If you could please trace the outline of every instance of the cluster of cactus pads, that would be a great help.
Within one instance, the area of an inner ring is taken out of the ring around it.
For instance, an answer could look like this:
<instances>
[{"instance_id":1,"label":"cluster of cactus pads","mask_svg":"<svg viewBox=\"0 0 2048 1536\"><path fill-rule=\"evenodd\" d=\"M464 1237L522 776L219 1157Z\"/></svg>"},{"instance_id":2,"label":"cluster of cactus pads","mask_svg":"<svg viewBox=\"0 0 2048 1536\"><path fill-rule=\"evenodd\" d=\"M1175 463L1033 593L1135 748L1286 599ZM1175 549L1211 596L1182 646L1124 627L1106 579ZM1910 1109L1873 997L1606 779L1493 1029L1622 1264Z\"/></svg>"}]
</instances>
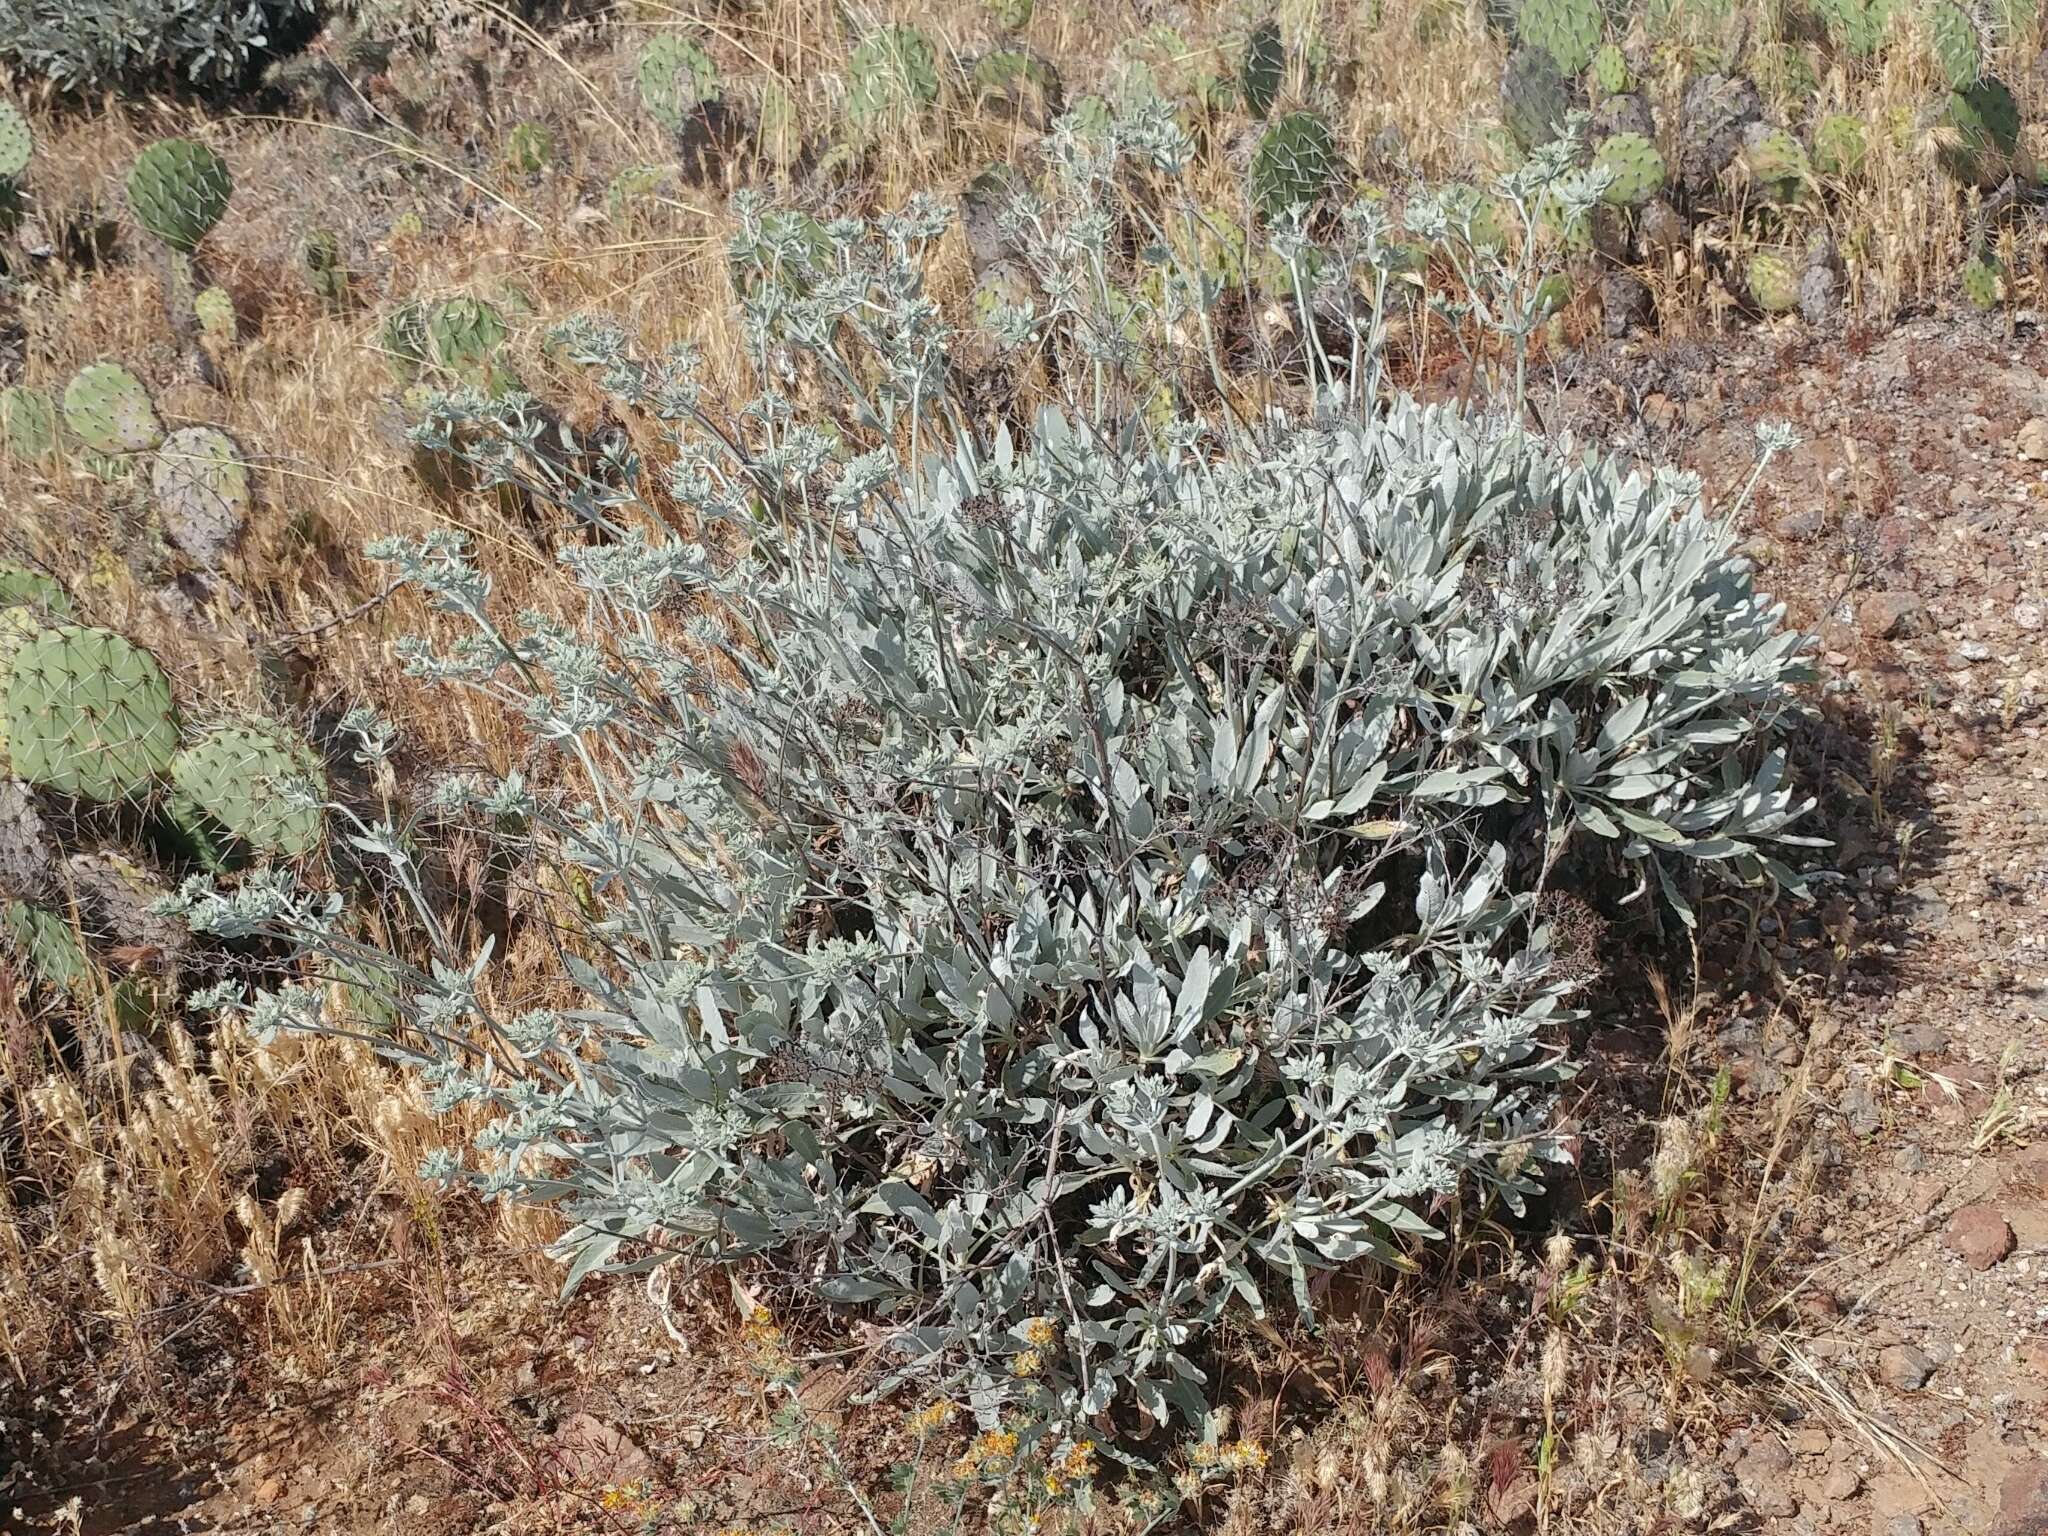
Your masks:
<instances>
[{"instance_id":1,"label":"cluster of cactus pads","mask_svg":"<svg viewBox=\"0 0 2048 1536\"><path fill-rule=\"evenodd\" d=\"M209 147L188 139L171 139L152 144L139 155L126 183L130 204L138 223L173 251L189 255L224 216L234 187L226 161Z\"/></svg>"},{"instance_id":2,"label":"cluster of cactus pads","mask_svg":"<svg viewBox=\"0 0 2048 1536\"><path fill-rule=\"evenodd\" d=\"M323 831L324 776L312 753L288 731L270 722L236 721L191 730L182 722L170 681L154 655L111 630L76 622L71 597L52 578L24 567L0 563L0 900L0 929L44 981L64 988L76 984L88 967L63 895L115 856L61 854L47 810L88 805L123 807L132 816L163 821L199 862L223 867L248 853L299 858L317 847Z\"/></svg>"},{"instance_id":3,"label":"cluster of cactus pads","mask_svg":"<svg viewBox=\"0 0 2048 1536\"><path fill-rule=\"evenodd\" d=\"M1987 68L1985 27L1956 0L1818 0L1812 8L1826 38L1821 44L1750 40L1686 80L1679 96L1655 111L1635 83L1656 71L1657 21L1618 37L1614 10L1597 0L1522 0L1489 12L1511 35L1499 93L1501 120L1509 138L1525 152L1555 139L1573 110L1591 111L1590 162L1609 172L1608 202L1625 210L1649 210L1661 228L1683 223L1673 206L1694 216L1754 224L1760 247L1736 276L1750 299L1765 312L1805 307L1832 285L1813 281L1814 246L1799 233L1800 216L1816 211L1836 187L1863 175L1875 137L1900 133L1896 124L1874 128L1854 115L1814 111L1800 131L1799 108L1819 101L1818 83L1831 50L1841 68L1855 72L1891 48L1918 48L1948 92L1920 116L1940 165L1963 187L1990 190L2015 171L2022 131L2014 93ZM1565 230L1567 237L1623 256L1628 231ZM1745 68L1785 107L1788 123L1773 122ZM1964 281L1967 296L1980 301L1986 285L1981 273Z\"/></svg>"}]
</instances>

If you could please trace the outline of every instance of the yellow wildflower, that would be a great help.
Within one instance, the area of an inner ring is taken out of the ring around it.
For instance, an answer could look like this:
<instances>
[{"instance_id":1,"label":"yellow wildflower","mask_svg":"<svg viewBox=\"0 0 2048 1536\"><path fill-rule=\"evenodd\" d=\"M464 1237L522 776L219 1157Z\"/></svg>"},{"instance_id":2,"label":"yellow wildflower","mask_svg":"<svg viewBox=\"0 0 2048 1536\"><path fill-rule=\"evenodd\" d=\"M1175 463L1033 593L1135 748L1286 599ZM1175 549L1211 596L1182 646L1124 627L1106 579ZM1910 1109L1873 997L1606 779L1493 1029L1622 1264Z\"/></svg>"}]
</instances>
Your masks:
<instances>
[{"instance_id":1,"label":"yellow wildflower","mask_svg":"<svg viewBox=\"0 0 2048 1536\"><path fill-rule=\"evenodd\" d=\"M1060 1470L1065 1477L1076 1480L1085 1480L1095 1476L1097 1469L1095 1457L1096 1449L1093 1440L1081 1440L1069 1448L1063 1455L1059 1464Z\"/></svg>"},{"instance_id":2,"label":"yellow wildflower","mask_svg":"<svg viewBox=\"0 0 2048 1536\"><path fill-rule=\"evenodd\" d=\"M1268 1454L1264 1447L1255 1441L1247 1439L1239 1439L1230 1446L1225 1454L1225 1459L1233 1471L1247 1468L1263 1468L1268 1462Z\"/></svg>"},{"instance_id":3,"label":"yellow wildflower","mask_svg":"<svg viewBox=\"0 0 2048 1536\"><path fill-rule=\"evenodd\" d=\"M923 1435L933 1433L950 1422L957 1412L957 1406L949 1401L942 1400L933 1402L910 1416L908 1426L912 1433Z\"/></svg>"},{"instance_id":4,"label":"yellow wildflower","mask_svg":"<svg viewBox=\"0 0 2048 1536\"><path fill-rule=\"evenodd\" d=\"M1026 1324L1023 1331L1027 1343L1042 1349L1050 1346L1056 1342L1058 1327L1048 1318L1035 1318Z\"/></svg>"},{"instance_id":5,"label":"yellow wildflower","mask_svg":"<svg viewBox=\"0 0 2048 1536\"><path fill-rule=\"evenodd\" d=\"M1027 1348L1012 1358L1009 1369L1012 1375L1021 1379L1028 1379L1038 1376L1044 1369L1044 1354L1039 1348Z\"/></svg>"}]
</instances>

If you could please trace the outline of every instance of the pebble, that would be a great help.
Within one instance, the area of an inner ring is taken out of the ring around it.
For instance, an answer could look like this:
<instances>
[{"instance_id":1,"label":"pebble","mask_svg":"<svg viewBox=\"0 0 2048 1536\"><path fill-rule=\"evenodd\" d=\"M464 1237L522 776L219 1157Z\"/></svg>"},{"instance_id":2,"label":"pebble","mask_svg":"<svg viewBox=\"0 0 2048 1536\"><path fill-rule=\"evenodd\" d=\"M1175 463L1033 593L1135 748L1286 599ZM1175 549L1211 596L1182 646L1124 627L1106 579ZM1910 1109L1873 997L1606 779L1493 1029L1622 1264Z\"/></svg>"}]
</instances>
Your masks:
<instances>
[{"instance_id":1,"label":"pebble","mask_svg":"<svg viewBox=\"0 0 2048 1536\"><path fill-rule=\"evenodd\" d=\"M2010 1254L2015 1246L2015 1235L2010 1225L1994 1207L1988 1204L1978 1203L1964 1206L1955 1213L1944 1235L1946 1245L1964 1259L1971 1269L1981 1272L1991 1268Z\"/></svg>"},{"instance_id":2,"label":"pebble","mask_svg":"<svg viewBox=\"0 0 2048 1536\"><path fill-rule=\"evenodd\" d=\"M1884 1348L1878 1358L1878 1373L1886 1383L1901 1391L1918 1391L1925 1385L1936 1369L1936 1362L1924 1351L1914 1345L1899 1344Z\"/></svg>"}]
</instances>

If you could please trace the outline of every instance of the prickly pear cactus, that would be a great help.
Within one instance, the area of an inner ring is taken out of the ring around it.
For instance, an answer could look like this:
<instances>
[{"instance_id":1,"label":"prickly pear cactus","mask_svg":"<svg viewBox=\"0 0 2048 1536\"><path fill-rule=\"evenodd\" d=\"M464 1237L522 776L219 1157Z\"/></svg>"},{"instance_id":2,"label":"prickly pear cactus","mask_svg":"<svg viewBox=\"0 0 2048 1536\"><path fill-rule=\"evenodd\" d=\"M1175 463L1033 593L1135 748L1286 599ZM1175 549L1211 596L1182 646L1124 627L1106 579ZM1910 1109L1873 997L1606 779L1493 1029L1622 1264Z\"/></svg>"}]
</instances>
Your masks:
<instances>
[{"instance_id":1,"label":"prickly pear cactus","mask_svg":"<svg viewBox=\"0 0 2048 1536\"><path fill-rule=\"evenodd\" d=\"M1982 50L1976 23L1968 13L1950 0L1938 0L1925 11L1922 20L1928 45L1936 63L1952 89L1962 91L1976 84L1982 72Z\"/></svg>"},{"instance_id":2,"label":"prickly pear cactus","mask_svg":"<svg viewBox=\"0 0 2048 1536\"><path fill-rule=\"evenodd\" d=\"M1765 249L1754 252L1747 265L1745 277L1752 298L1762 311L1773 314L1789 312L1799 304L1799 254L1788 250Z\"/></svg>"},{"instance_id":3,"label":"prickly pear cactus","mask_svg":"<svg viewBox=\"0 0 2048 1536\"><path fill-rule=\"evenodd\" d=\"M238 321L232 297L220 286L211 286L194 296L193 308L203 339L216 345L231 345L238 336Z\"/></svg>"},{"instance_id":4,"label":"prickly pear cactus","mask_svg":"<svg viewBox=\"0 0 2048 1536\"><path fill-rule=\"evenodd\" d=\"M1057 113L1064 97L1060 77L1053 63L1032 51L1017 48L1001 48L982 55L974 64L970 78L977 101L985 107L996 109L1013 118L1048 124Z\"/></svg>"},{"instance_id":5,"label":"prickly pear cactus","mask_svg":"<svg viewBox=\"0 0 2048 1536\"><path fill-rule=\"evenodd\" d=\"M65 387L62 404L63 424L89 449L104 456L145 452L158 446L164 435L146 387L124 367L114 362L99 362L82 369Z\"/></svg>"},{"instance_id":6,"label":"prickly pear cactus","mask_svg":"<svg viewBox=\"0 0 2048 1536\"><path fill-rule=\"evenodd\" d=\"M1858 174L1864 165L1868 152L1868 131L1862 119L1848 114L1833 114L1823 119L1814 132L1811 160L1814 169L1821 175L1839 179L1848 179Z\"/></svg>"},{"instance_id":7,"label":"prickly pear cactus","mask_svg":"<svg viewBox=\"0 0 2048 1536\"><path fill-rule=\"evenodd\" d=\"M863 135L907 122L934 104L939 96L939 77L934 49L924 34L911 26L886 25L869 34L854 51L849 61L848 119Z\"/></svg>"},{"instance_id":8,"label":"prickly pear cactus","mask_svg":"<svg viewBox=\"0 0 2048 1536\"><path fill-rule=\"evenodd\" d=\"M431 361L465 378L478 381L489 376L493 360L509 334L501 314L492 304L475 298L463 297L439 302L428 314L425 325Z\"/></svg>"},{"instance_id":9,"label":"prickly pear cactus","mask_svg":"<svg viewBox=\"0 0 2048 1536\"><path fill-rule=\"evenodd\" d=\"M1286 62L1286 51L1281 31L1276 21L1268 20L1253 29L1247 41L1241 63L1239 77L1240 89L1248 109L1254 117L1262 120L1270 114L1284 81Z\"/></svg>"},{"instance_id":10,"label":"prickly pear cactus","mask_svg":"<svg viewBox=\"0 0 2048 1536\"><path fill-rule=\"evenodd\" d=\"M0 390L0 452L13 459L32 461L46 459L54 453L58 444L56 408L46 393L22 386L9 386Z\"/></svg>"},{"instance_id":11,"label":"prickly pear cactus","mask_svg":"<svg viewBox=\"0 0 2048 1536\"><path fill-rule=\"evenodd\" d=\"M1959 275L1960 285L1965 298L1976 308L1982 311L1997 310L2002 300L2002 288L2001 273L1997 262L1979 254L1965 265Z\"/></svg>"},{"instance_id":12,"label":"prickly pear cactus","mask_svg":"<svg viewBox=\"0 0 2048 1536\"><path fill-rule=\"evenodd\" d=\"M1602 141L1595 152L1595 167L1609 172L1611 179L1603 195L1604 201L1618 206L1639 207L1657 193L1664 183L1666 170L1661 154L1650 140L1637 133L1624 132L1612 135Z\"/></svg>"},{"instance_id":13,"label":"prickly pear cactus","mask_svg":"<svg viewBox=\"0 0 2048 1536\"><path fill-rule=\"evenodd\" d=\"M2018 106L2009 88L1999 78L1986 74L1969 87L1952 93L1938 133L1939 157L1951 176L1966 184L1987 187L1995 186L2007 173L2019 140L2020 120Z\"/></svg>"},{"instance_id":14,"label":"prickly pear cactus","mask_svg":"<svg viewBox=\"0 0 2048 1536\"><path fill-rule=\"evenodd\" d=\"M1568 86L1550 54L1540 48L1522 47L1510 55L1503 73L1501 89L1503 119L1517 144L1526 151L1557 138L1571 104Z\"/></svg>"},{"instance_id":15,"label":"prickly pear cactus","mask_svg":"<svg viewBox=\"0 0 2048 1536\"><path fill-rule=\"evenodd\" d=\"M1790 133L1782 129L1769 129L1755 134L1745 145L1740 159L1753 183L1764 196L1775 202L1795 201L1811 180L1812 173L1803 147Z\"/></svg>"},{"instance_id":16,"label":"prickly pear cactus","mask_svg":"<svg viewBox=\"0 0 2048 1536\"><path fill-rule=\"evenodd\" d=\"M71 597L59 583L43 573L9 562L0 562L0 608L23 607L61 618L70 617L75 610Z\"/></svg>"},{"instance_id":17,"label":"prickly pear cactus","mask_svg":"<svg viewBox=\"0 0 2048 1536\"><path fill-rule=\"evenodd\" d=\"M641 99L651 116L672 134L681 134L702 107L722 100L722 88L714 61L698 42L680 32L665 32L656 37L642 50L636 65L636 78Z\"/></svg>"},{"instance_id":18,"label":"prickly pear cactus","mask_svg":"<svg viewBox=\"0 0 2048 1536\"><path fill-rule=\"evenodd\" d=\"M1595 88L1603 98L1624 94L1630 90L1630 75L1626 59L1620 48L1613 43L1603 44L1595 53L1589 67L1589 76Z\"/></svg>"},{"instance_id":19,"label":"prickly pear cactus","mask_svg":"<svg viewBox=\"0 0 2048 1536\"><path fill-rule=\"evenodd\" d=\"M309 286L328 309L339 309L347 304L349 293L349 274L338 235L332 229L318 228L307 232L301 247L301 260Z\"/></svg>"},{"instance_id":20,"label":"prickly pear cactus","mask_svg":"<svg viewBox=\"0 0 2048 1536\"><path fill-rule=\"evenodd\" d=\"M169 139L152 144L139 155L127 181L129 200L140 225L175 251L190 253L225 214L232 192L232 179L225 161L209 147L187 139Z\"/></svg>"},{"instance_id":21,"label":"prickly pear cactus","mask_svg":"<svg viewBox=\"0 0 2048 1536\"><path fill-rule=\"evenodd\" d=\"M0 99L0 179L11 180L18 178L28 169L33 153L34 145L33 134L25 118L12 102Z\"/></svg>"},{"instance_id":22,"label":"prickly pear cactus","mask_svg":"<svg viewBox=\"0 0 2048 1536\"><path fill-rule=\"evenodd\" d=\"M67 990L84 985L91 974L91 962L67 916L19 900L7 902L0 910L0 923L10 944L44 985Z\"/></svg>"},{"instance_id":23,"label":"prickly pear cactus","mask_svg":"<svg viewBox=\"0 0 2048 1536\"><path fill-rule=\"evenodd\" d=\"M1029 25L1035 10L1034 0L988 0L987 6L991 19L998 28L1012 32L1022 31Z\"/></svg>"},{"instance_id":24,"label":"prickly pear cactus","mask_svg":"<svg viewBox=\"0 0 2048 1536\"><path fill-rule=\"evenodd\" d=\"M51 881L55 860L54 850L28 787L14 780L0 778L0 893L15 898L34 899L44 894Z\"/></svg>"},{"instance_id":25,"label":"prickly pear cactus","mask_svg":"<svg viewBox=\"0 0 2048 1536\"><path fill-rule=\"evenodd\" d=\"M240 724L212 728L175 755L169 770L175 794L243 842L260 851L296 858L311 851L320 841L325 784L317 762L308 748L269 725Z\"/></svg>"},{"instance_id":26,"label":"prickly pear cactus","mask_svg":"<svg viewBox=\"0 0 2048 1536\"><path fill-rule=\"evenodd\" d=\"M1855 59L1865 59L1875 54L1885 38L1895 7L1894 0L1814 0L1813 10L1822 22L1829 39L1837 49Z\"/></svg>"},{"instance_id":27,"label":"prickly pear cactus","mask_svg":"<svg viewBox=\"0 0 2048 1536\"><path fill-rule=\"evenodd\" d=\"M431 342L428 331L428 308L416 302L406 302L387 315L379 330L377 344L400 382L410 382L431 360Z\"/></svg>"},{"instance_id":28,"label":"prickly pear cactus","mask_svg":"<svg viewBox=\"0 0 2048 1536\"><path fill-rule=\"evenodd\" d=\"M5 723L7 754L13 775L26 782L92 800L111 801L134 796L169 765L179 739L170 685L153 657L110 630L62 625L41 629L16 652L8 666L0 717Z\"/></svg>"},{"instance_id":29,"label":"prickly pear cactus","mask_svg":"<svg viewBox=\"0 0 2048 1536\"><path fill-rule=\"evenodd\" d=\"M1515 25L1521 42L1547 52L1563 76L1576 76L1587 67L1599 47L1605 22L1599 0L1524 0Z\"/></svg>"},{"instance_id":30,"label":"prickly pear cactus","mask_svg":"<svg viewBox=\"0 0 2048 1536\"><path fill-rule=\"evenodd\" d=\"M517 174L534 175L546 169L553 159L554 145L553 136L543 124L523 120L514 126L507 136L505 158L507 166Z\"/></svg>"},{"instance_id":31,"label":"prickly pear cactus","mask_svg":"<svg viewBox=\"0 0 2048 1536\"><path fill-rule=\"evenodd\" d=\"M1339 170L1336 143L1328 123L1316 113L1304 110L1287 114L1272 125L1261 139L1250 171L1252 200L1268 218L1275 218L1293 206L1315 204Z\"/></svg>"},{"instance_id":32,"label":"prickly pear cactus","mask_svg":"<svg viewBox=\"0 0 2048 1536\"><path fill-rule=\"evenodd\" d=\"M168 435L152 466L151 488L165 535L171 543L208 569L216 569L241 534L251 508L249 471L232 439L217 429L200 426L180 429Z\"/></svg>"}]
</instances>

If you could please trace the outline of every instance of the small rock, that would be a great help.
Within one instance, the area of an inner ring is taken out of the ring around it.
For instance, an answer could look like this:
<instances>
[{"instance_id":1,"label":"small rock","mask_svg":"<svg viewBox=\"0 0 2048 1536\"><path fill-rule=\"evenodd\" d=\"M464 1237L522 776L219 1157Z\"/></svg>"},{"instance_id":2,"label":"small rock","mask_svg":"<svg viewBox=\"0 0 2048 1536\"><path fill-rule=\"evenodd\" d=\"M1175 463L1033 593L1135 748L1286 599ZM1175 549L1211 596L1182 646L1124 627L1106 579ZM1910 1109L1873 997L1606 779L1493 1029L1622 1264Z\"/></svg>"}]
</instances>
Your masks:
<instances>
[{"instance_id":1,"label":"small rock","mask_svg":"<svg viewBox=\"0 0 2048 1536\"><path fill-rule=\"evenodd\" d=\"M1621 338L1650 319L1652 304L1650 291L1644 283L1627 273L1615 272L1603 278L1601 284L1602 324L1605 335L1614 338Z\"/></svg>"},{"instance_id":2,"label":"small rock","mask_svg":"<svg viewBox=\"0 0 2048 1536\"><path fill-rule=\"evenodd\" d=\"M1934 1359L1915 1345L1899 1344L1885 1348L1878 1356L1878 1374L1888 1384L1901 1391L1916 1391L1924 1387L1936 1368Z\"/></svg>"},{"instance_id":3,"label":"small rock","mask_svg":"<svg viewBox=\"0 0 2048 1536\"><path fill-rule=\"evenodd\" d=\"M2048 418L2034 417L2022 425L2015 437L2015 448L2021 458L2037 462L2048 461Z\"/></svg>"},{"instance_id":4,"label":"small rock","mask_svg":"<svg viewBox=\"0 0 2048 1536\"><path fill-rule=\"evenodd\" d=\"M283 1480L275 1475L264 1479L256 1488L252 1496L256 1504L266 1506L276 1503L283 1494Z\"/></svg>"},{"instance_id":5,"label":"small rock","mask_svg":"<svg viewBox=\"0 0 2048 1536\"><path fill-rule=\"evenodd\" d=\"M2034 1459L2012 1467L2001 1482L1998 1512L1991 1536L2039 1536L2048 1529L2048 1460Z\"/></svg>"},{"instance_id":6,"label":"small rock","mask_svg":"<svg viewBox=\"0 0 2048 1536\"><path fill-rule=\"evenodd\" d=\"M1854 1497L1861 1487L1861 1477L1852 1467L1838 1466L1828 1474L1821 1487L1822 1497L1831 1503L1840 1503Z\"/></svg>"},{"instance_id":7,"label":"small rock","mask_svg":"<svg viewBox=\"0 0 2048 1536\"><path fill-rule=\"evenodd\" d=\"M1875 593L1864 599L1858 610L1858 623L1868 637L1886 639L1908 637L1918 634L1924 629L1926 615L1924 602L1914 593L1894 591Z\"/></svg>"},{"instance_id":8,"label":"small rock","mask_svg":"<svg viewBox=\"0 0 2048 1536\"><path fill-rule=\"evenodd\" d=\"M1924 1530L1923 1524L1917 1516L1912 1514L1900 1514L1892 1517L1884 1529L1884 1536L1923 1536Z\"/></svg>"},{"instance_id":9,"label":"small rock","mask_svg":"<svg viewBox=\"0 0 2048 1536\"><path fill-rule=\"evenodd\" d=\"M2003 1216L1991 1205L1979 1203L1961 1207L1953 1217L1944 1236L1945 1243L1976 1271L1988 1270L2011 1253L2015 1245L2015 1234Z\"/></svg>"},{"instance_id":10,"label":"small rock","mask_svg":"<svg viewBox=\"0 0 2048 1536\"><path fill-rule=\"evenodd\" d=\"M1834 271L1826 265L1809 266L1802 274L1797 285L1798 308L1806 324L1817 326L1825 322L1838 308L1839 282Z\"/></svg>"},{"instance_id":11,"label":"small rock","mask_svg":"<svg viewBox=\"0 0 2048 1536\"><path fill-rule=\"evenodd\" d=\"M2026 633L2033 633L2039 631L2048 619L2041 604L2032 602L2021 602L2012 609L2012 621L2017 628Z\"/></svg>"}]
</instances>

